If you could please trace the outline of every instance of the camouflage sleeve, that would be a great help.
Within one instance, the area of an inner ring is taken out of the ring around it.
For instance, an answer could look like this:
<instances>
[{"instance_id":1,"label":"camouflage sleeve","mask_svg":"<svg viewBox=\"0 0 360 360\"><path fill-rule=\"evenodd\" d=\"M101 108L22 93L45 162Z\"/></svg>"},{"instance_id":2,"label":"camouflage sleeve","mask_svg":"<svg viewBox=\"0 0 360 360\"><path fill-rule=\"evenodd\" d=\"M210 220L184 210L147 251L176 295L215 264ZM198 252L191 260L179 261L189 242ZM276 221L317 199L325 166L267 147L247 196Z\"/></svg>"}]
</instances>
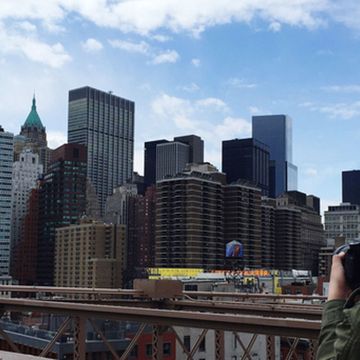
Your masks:
<instances>
[{"instance_id":1,"label":"camouflage sleeve","mask_svg":"<svg viewBox=\"0 0 360 360\"><path fill-rule=\"evenodd\" d=\"M317 360L327 360L336 359L336 354L334 344L337 337L337 333L336 328L338 324L344 320L344 315L343 308L346 300L331 300L326 303L323 310L323 314L317 354Z\"/></svg>"}]
</instances>

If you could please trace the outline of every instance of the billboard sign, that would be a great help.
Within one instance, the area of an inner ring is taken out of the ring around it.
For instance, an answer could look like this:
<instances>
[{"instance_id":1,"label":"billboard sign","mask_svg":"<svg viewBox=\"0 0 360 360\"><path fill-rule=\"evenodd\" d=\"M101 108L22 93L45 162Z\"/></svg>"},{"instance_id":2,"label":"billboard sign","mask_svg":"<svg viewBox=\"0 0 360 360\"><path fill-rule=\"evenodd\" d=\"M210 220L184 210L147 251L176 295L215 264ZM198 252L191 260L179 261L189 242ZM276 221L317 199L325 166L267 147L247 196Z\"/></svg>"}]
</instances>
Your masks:
<instances>
[{"instance_id":1,"label":"billboard sign","mask_svg":"<svg viewBox=\"0 0 360 360\"><path fill-rule=\"evenodd\" d=\"M244 254L244 250L243 245L241 242L234 240L226 244L226 257L229 258L242 258Z\"/></svg>"}]
</instances>

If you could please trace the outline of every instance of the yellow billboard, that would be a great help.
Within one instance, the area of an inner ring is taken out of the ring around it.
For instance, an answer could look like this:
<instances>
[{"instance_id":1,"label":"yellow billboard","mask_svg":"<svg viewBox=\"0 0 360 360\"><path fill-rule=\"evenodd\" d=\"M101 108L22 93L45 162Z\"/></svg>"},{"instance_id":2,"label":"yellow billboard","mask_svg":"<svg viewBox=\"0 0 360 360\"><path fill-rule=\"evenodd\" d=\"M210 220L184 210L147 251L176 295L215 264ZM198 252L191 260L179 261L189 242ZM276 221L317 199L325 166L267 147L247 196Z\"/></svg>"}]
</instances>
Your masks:
<instances>
[{"instance_id":1,"label":"yellow billboard","mask_svg":"<svg viewBox=\"0 0 360 360\"><path fill-rule=\"evenodd\" d=\"M147 272L149 277L149 279L162 279L178 277L194 278L198 276L200 274L204 272L204 269L198 268L147 268Z\"/></svg>"}]
</instances>

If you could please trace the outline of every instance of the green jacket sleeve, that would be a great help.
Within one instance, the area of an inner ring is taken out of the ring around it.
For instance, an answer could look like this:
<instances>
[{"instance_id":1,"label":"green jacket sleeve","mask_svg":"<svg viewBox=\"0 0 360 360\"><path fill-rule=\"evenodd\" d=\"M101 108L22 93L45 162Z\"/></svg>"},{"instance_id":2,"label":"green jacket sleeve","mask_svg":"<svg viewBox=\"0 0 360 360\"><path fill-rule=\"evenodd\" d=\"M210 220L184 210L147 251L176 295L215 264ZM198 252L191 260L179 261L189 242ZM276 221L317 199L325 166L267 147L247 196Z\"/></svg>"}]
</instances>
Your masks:
<instances>
[{"instance_id":1,"label":"green jacket sleeve","mask_svg":"<svg viewBox=\"0 0 360 360\"><path fill-rule=\"evenodd\" d=\"M319 340L319 343L317 355L317 360L325 360L336 359L334 344L337 336L336 333L336 328L337 324L341 322L344 318L343 307L345 303L345 300L331 300L326 303L323 310L322 322Z\"/></svg>"},{"instance_id":2,"label":"green jacket sleeve","mask_svg":"<svg viewBox=\"0 0 360 360\"><path fill-rule=\"evenodd\" d=\"M358 288L352 294L346 302L342 300L333 300L326 303L324 307L322 324L320 334L318 351L317 356L317 360L356 360L360 359L360 302L355 301L360 292Z\"/></svg>"}]
</instances>

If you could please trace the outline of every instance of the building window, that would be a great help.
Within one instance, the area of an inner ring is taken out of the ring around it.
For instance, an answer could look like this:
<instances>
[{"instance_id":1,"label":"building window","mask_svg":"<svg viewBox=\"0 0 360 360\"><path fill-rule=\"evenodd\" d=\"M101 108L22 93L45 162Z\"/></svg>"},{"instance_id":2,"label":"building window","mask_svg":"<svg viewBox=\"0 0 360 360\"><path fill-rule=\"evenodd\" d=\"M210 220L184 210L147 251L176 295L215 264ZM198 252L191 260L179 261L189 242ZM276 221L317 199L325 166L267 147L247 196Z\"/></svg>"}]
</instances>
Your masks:
<instances>
[{"instance_id":1,"label":"building window","mask_svg":"<svg viewBox=\"0 0 360 360\"><path fill-rule=\"evenodd\" d=\"M190 347L191 345L190 341L190 337L191 336L188 335L184 336L183 343L184 341L184 347L189 351L190 351Z\"/></svg>"},{"instance_id":2,"label":"building window","mask_svg":"<svg viewBox=\"0 0 360 360\"><path fill-rule=\"evenodd\" d=\"M147 344L146 347L146 356L148 357L152 357L152 351L153 353L152 348L152 344Z\"/></svg>"},{"instance_id":3,"label":"building window","mask_svg":"<svg viewBox=\"0 0 360 360\"><path fill-rule=\"evenodd\" d=\"M163 355L171 355L171 343L164 343L163 346Z\"/></svg>"},{"instance_id":4,"label":"building window","mask_svg":"<svg viewBox=\"0 0 360 360\"><path fill-rule=\"evenodd\" d=\"M206 337L204 337L199 346L199 351L204 352L206 351L205 338Z\"/></svg>"}]
</instances>

